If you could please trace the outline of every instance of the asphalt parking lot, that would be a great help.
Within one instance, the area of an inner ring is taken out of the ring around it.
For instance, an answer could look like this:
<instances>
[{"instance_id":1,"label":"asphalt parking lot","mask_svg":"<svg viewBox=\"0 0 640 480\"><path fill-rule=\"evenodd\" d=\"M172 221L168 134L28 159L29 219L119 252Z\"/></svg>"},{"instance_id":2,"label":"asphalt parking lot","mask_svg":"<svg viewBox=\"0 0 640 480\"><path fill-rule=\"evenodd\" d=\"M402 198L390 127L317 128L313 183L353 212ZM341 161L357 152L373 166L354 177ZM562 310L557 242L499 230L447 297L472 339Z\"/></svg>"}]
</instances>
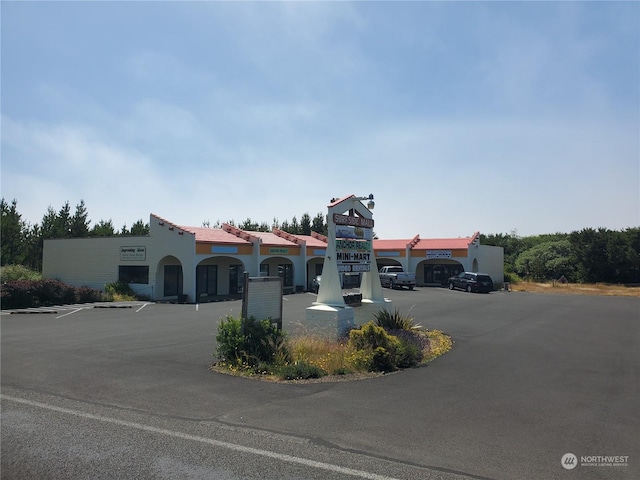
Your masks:
<instances>
[{"instance_id":1,"label":"asphalt parking lot","mask_svg":"<svg viewBox=\"0 0 640 480\"><path fill-rule=\"evenodd\" d=\"M412 315L424 327L441 329L454 337L455 349L428 366L361 381L291 385L253 381L210 372L218 319L227 314L240 315L241 301L193 305L151 304L136 302L117 308L60 307L49 313L5 314L1 318L2 429L1 434L1 478L385 478L597 479L640 478L640 406L640 298L561 296L515 292L472 294L444 289L384 290L395 308ZM284 296L283 328L295 334L304 330L304 309L316 299L311 293ZM576 455L577 465L572 469L563 468L560 458L569 453ZM614 456L626 462L590 461Z\"/></svg>"}]
</instances>

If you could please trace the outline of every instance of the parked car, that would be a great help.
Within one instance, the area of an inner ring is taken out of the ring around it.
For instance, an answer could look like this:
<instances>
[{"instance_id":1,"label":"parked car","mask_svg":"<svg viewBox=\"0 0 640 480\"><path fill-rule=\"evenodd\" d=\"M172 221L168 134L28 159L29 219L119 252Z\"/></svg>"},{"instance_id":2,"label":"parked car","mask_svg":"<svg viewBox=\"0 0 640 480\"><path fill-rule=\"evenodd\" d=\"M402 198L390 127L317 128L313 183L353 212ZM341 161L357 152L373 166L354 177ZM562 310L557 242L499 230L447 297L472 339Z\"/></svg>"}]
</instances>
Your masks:
<instances>
[{"instance_id":1,"label":"parked car","mask_svg":"<svg viewBox=\"0 0 640 480\"><path fill-rule=\"evenodd\" d=\"M391 288L393 289L406 287L413 291L416 283L415 273L406 273L401 266L384 266L379 271L380 280L382 286Z\"/></svg>"},{"instance_id":2,"label":"parked car","mask_svg":"<svg viewBox=\"0 0 640 480\"><path fill-rule=\"evenodd\" d=\"M450 290L457 289L465 290L468 292L481 292L488 293L494 289L494 284L489 274L469 272L463 272L455 276L449 278L448 283L448 287Z\"/></svg>"},{"instance_id":3,"label":"parked car","mask_svg":"<svg viewBox=\"0 0 640 480\"><path fill-rule=\"evenodd\" d=\"M311 290L317 294L318 293L321 281L321 275L318 275L314 277L311 282Z\"/></svg>"}]
</instances>

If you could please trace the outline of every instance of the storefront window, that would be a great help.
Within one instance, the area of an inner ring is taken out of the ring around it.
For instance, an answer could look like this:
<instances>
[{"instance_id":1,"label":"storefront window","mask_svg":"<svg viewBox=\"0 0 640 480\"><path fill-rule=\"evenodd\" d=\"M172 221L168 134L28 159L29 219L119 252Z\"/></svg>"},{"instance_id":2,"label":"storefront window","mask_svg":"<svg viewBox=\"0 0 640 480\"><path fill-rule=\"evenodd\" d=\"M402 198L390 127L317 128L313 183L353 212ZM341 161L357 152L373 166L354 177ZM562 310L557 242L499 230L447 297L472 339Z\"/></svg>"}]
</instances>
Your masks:
<instances>
[{"instance_id":1,"label":"storefront window","mask_svg":"<svg viewBox=\"0 0 640 480\"><path fill-rule=\"evenodd\" d=\"M197 292L198 296L207 295L217 295L217 265L198 265L196 270L197 280L196 279L197 287Z\"/></svg>"},{"instance_id":2,"label":"storefront window","mask_svg":"<svg viewBox=\"0 0 640 480\"><path fill-rule=\"evenodd\" d=\"M426 264L424 267L424 276L426 284L438 284L446 287L449 278L462 272L463 268L461 264Z\"/></svg>"},{"instance_id":3,"label":"storefront window","mask_svg":"<svg viewBox=\"0 0 640 480\"><path fill-rule=\"evenodd\" d=\"M118 281L124 283L147 284L149 283L149 266L119 266L119 272Z\"/></svg>"}]
</instances>

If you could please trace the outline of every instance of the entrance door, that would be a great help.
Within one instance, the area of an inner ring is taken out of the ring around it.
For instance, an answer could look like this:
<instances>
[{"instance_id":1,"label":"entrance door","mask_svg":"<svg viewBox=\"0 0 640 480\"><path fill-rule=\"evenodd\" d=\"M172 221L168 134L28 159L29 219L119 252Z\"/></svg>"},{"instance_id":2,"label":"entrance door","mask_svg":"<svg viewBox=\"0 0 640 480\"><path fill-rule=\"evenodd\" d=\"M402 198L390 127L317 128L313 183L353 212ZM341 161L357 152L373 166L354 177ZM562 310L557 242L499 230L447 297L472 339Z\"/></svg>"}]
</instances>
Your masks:
<instances>
[{"instance_id":1,"label":"entrance door","mask_svg":"<svg viewBox=\"0 0 640 480\"><path fill-rule=\"evenodd\" d=\"M243 265L231 265L229 271L229 294L238 294L242 293L243 289Z\"/></svg>"},{"instance_id":2,"label":"entrance door","mask_svg":"<svg viewBox=\"0 0 640 480\"><path fill-rule=\"evenodd\" d=\"M165 265L164 270L164 296L167 297L173 296L182 295L183 291L183 274L181 265Z\"/></svg>"},{"instance_id":3,"label":"entrance door","mask_svg":"<svg viewBox=\"0 0 640 480\"><path fill-rule=\"evenodd\" d=\"M196 271L196 287L198 298L205 296L215 296L217 293L217 265L198 265Z\"/></svg>"},{"instance_id":4,"label":"entrance door","mask_svg":"<svg viewBox=\"0 0 640 480\"><path fill-rule=\"evenodd\" d=\"M424 276L426 284L438 284L445 287L449 278L462 272L463 268L461 264L424 264Z\"/></svg>"}]
</instances>

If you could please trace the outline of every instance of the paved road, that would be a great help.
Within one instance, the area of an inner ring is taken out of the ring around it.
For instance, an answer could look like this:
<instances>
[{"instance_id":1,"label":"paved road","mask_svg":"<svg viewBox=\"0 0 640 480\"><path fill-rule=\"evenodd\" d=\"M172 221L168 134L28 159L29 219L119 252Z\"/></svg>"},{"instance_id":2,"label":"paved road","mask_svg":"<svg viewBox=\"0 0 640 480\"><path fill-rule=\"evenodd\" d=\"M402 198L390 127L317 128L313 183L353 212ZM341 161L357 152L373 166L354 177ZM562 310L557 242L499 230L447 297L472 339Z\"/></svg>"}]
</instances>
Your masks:
<instances>
[{"instance_id":1,"label":"paved road","mask_svg":"<svg viewBox=\"0 0 640 480\"><path fill-rule=\"evenodd\" d=\"M640 298L558 296L515 292L481 295L437 289L419 289L412 292L384 290L397 308L414 316L423 326L445 330L457 343L452 351L429 366L364 381L289 385L253 381L212 373L208 368L215 345L216 326L221 315L240 313L240 301L195 305L134 304L118 309L57 309L56 313L1 316L2 429L1 434L2 478L253 478L490 479L640 478L639 406L640 382ZM304 310L316 298L311 294L297 294L284 297L284 329L297 332L303 328ZM562 468L560 458L572 452L580 465L582 457L611 456L627 457L625 466L577 466L573 471Z\"/></svg>"}]
</instances>

